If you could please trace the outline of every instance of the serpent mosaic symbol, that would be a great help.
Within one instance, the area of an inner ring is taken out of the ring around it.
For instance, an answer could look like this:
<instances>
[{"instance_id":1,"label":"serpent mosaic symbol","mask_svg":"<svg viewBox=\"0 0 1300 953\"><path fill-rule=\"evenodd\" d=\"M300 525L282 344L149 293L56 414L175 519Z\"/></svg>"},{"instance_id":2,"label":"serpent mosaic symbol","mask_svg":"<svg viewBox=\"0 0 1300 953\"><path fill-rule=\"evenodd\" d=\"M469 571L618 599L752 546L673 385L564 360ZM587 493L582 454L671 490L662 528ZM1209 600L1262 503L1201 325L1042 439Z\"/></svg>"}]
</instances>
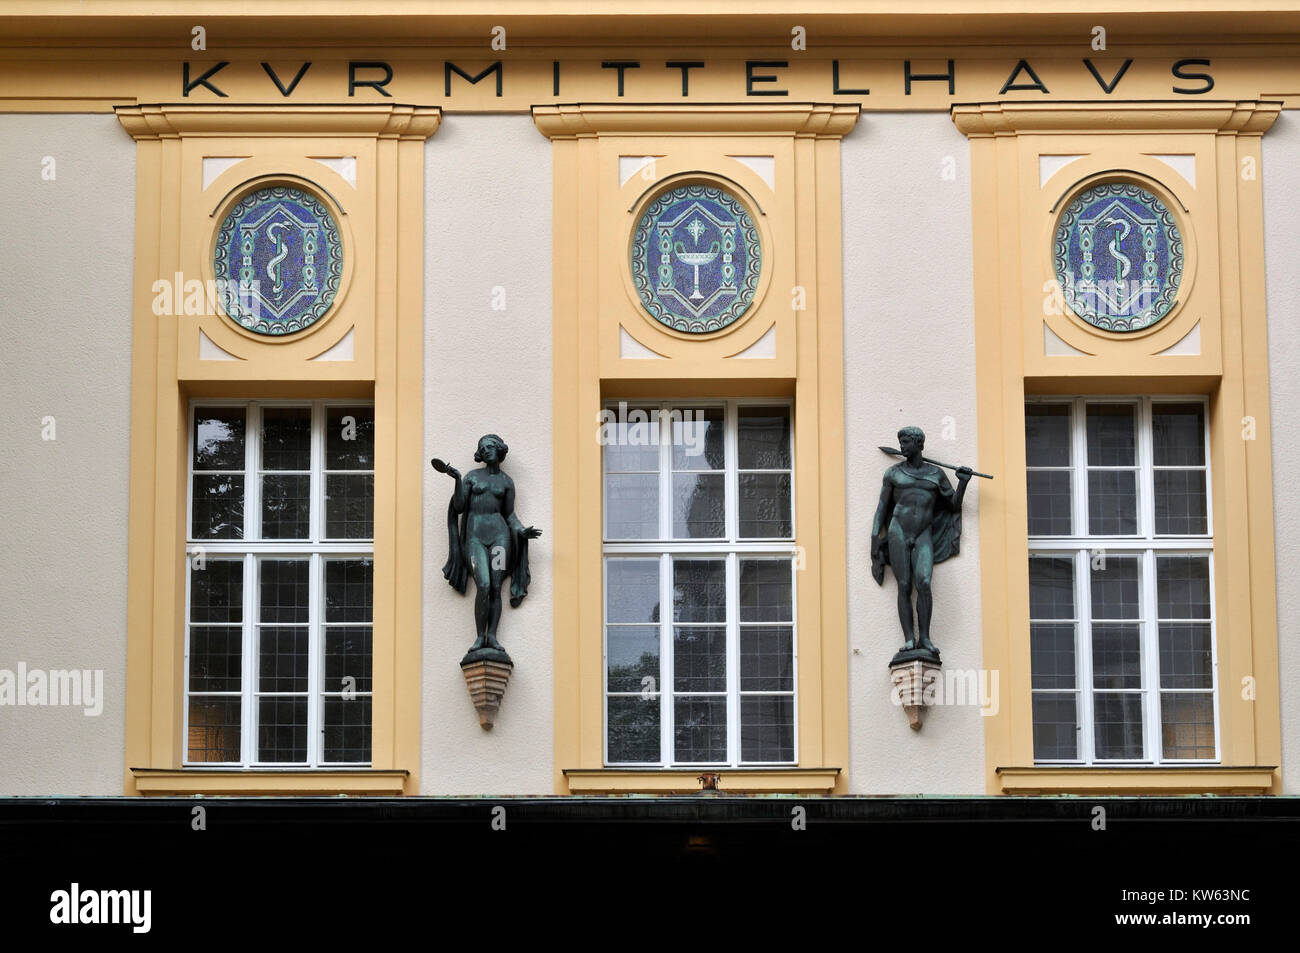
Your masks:
<instances>
[{"instance_id":1,"label":"serpent mosaic symbol","mask_svg":"<svg viewBox=\"0 0 1300 953\"><path fill-rule=\"evenodd\" d=\"M231 209L219 229L214 256L214 269L221 291L221 304L230 317L247 329L261 334L282 335L305 329L320 319L329 309L341 283L343 259L341 238L334 217L324 204L305 191L291 187L263 188L246 196Z\"/></svg>"},{"instance_id":2,"label":"serpent mosaic symbol","mask_svg":"<svg viewBox=\"0 0 1300 953\"><path fill-rule=\"evenodd\" d=\"M745 207L731 194L717 187L694 185L676 188L652 201L635 228L631 251L631 273L638 296L649 313L663 325L689 333L710 333L734 323L752 305L761 271L761 247L757 228Z\"/></svg>"},{"instance_id":3,"label":"serpent mosaic symbol","mask_svg":"<svg viewBox=\"0 0 1300 953\"><path fill-rule=\"evenodd\" d=\"M1062 213L1054 241L1054 268L1065 301L1074 313L1093 326L1109 331L1128 332L1150 327L1166 316L1175 303L1184 268L1184 245L1173 214L1153 193L1135 184L1115 183L1091 187L1074 198Z\"/></svg>"}]
</instances>

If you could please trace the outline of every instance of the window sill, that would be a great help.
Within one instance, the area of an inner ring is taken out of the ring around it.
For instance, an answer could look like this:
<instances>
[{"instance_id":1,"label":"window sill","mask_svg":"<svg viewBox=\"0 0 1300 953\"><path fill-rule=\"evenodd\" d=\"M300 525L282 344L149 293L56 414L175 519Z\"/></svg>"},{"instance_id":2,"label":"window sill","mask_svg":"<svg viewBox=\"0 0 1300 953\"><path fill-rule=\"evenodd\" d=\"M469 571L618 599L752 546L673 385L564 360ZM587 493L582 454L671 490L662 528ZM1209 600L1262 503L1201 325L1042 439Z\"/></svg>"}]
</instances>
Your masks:
<instances>
[{"instance_id":1,"label":"window sill","mask_svg":"<svg viewBox=\"0 0 1300 953\"><path fill-rule=\"evenodd\" d=\"M755 769L742 768L642 769L605 768L601 769L565 769L563 773L567 781L569 793L582 795L643 793L654 794L697 794L702 789L698 777L705 772L718 774L720 793L741 794L831 794L840 773L840 768L777 768Z\"/></svg>"},{"instance_id":2,"label":"window sill","mask_svg":"<svg viewBox=\"0 0 1300 953\"><path fill-rule=\"evenodd\" d=\"M402 796L409 772L405 770L336 769L268 770L246 769L181 769L131 768L130 772L135 794L147 796L233 795L339 795Z\"/></svg>"},{"instance_id":3,"label":"window sill","mask_svg":"<svg viewBox=\"0 0 1300 953\"><path fill-rule=\"evenodd\" d=\"M1163 766L1106 768L1091 766L1069 766L997 767L999 793L1013 795L1093 794L1116 795L1165 795L1188 794L1249 795L1268 794L1274 786L1276 768L1268 766L1229 766L1215 765Z\"/></svg>"}]
</instances>

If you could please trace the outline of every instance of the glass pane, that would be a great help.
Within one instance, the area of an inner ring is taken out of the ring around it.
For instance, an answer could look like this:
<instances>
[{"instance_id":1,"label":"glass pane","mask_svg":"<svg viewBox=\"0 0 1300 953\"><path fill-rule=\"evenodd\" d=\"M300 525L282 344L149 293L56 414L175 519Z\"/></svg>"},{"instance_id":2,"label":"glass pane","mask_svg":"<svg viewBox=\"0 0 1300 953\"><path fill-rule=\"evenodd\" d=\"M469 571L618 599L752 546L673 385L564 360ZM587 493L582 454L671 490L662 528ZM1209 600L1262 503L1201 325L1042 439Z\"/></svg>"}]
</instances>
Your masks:
<instances>
[{"instance_id":1,"label":"glass pane","mask_svg":"<svg viewBox=\"0 0 1300 953\"><path fill-rule=\"evenodd\" d=\"M245 407L211 408L195 408L194 456L193 470L243 470L245 466L245 445L246 411Z\"/></svg>"},{"instance_id":2,"label":"glass pane","mask_svg":"<svg viewBox=\"0 0 1300 953\"><path fill-rule=\"evenodd\" d=\"M794 758L794 699L789 696L750 696L741 698L740 705L741 760L748 762L792 762Z\"/></svg>"},{"instance_id":3,"label":"glass pane","mask_svg":"<svg viewBox=\"0 0 1300 953\"><path fill-rule=\"evenodd\" d=\"M635 763L658 762L660 758L660 696L654 695L644 698L638 695L626 696L611 696L607 698L608 750L608 761L612 763Z\"/></svg>"},{"instance_id":4,"label":"glass pane","mask_svg":"<svg viewBox=\"0 0 1300 953\"><path fill-rule=\"evenodd\" d=\"M266 470L311 470L311 408L292 408L264 407L262 411L262 450L261 469Z\"/></svg>"},{"instance_id":5,"label":"glass pane","mask_svg":"<svg viewBox=\"0 0 1300 953\"><path fill-rule=\"evenodd\" d=\"M675 538L719 538L725 535L724 499L725 495L723 474L713 474L675 473L673 477L673 534Z\"/></svg>"},{"instance_id":6,"label":"glass pane","mask_svg":"<svg viewBox=\"0 0 1300 953\"><path fill-rule=\"evenodd\" d=\"M243 581L243 560L224 560L206 559L203 569L190 568L190 621L196 623L239 623L242 619Z\"/></svg>"},{"instance_id":7,"label":"glass pane","mask_svg":"<svg viewBox=\"0 0 1300 953\"><path fill-rule=\"evenodd\" d=\"M372 406L354 407L327 407L325 470L374 470L374 410Z\"/></svg>"},{"instance_id":8,"label":"glass pane","mask_svg":"<svg viewBox=\"0 0 1300 953\"><path fill-rule=\"evenodd\" d=\"M1209 623L1160 623L1159 628L1160 688L1177 689L1210 689L1213 685L1211 637L1211 627Z\"/></svg>"},{"instance_id":9,"label":"glass pane","mask_svg":"<svg viewBox=\"0 0 1300 953\"><path fill-rule=\"evenodd\" d=\"M740 622L793 622L791 563L789 559L740 559Z\"/></svg>"},{"instance_id":10,"label":"glass pane","mask_svg":"<svg viewBox=\"0 0 1300 953\"><path fill-rule=\"evenodd\" d=\"M670 411L671 423L670 436L672 447L672 467L676 470L722 470L725 465L725 413L723 408L674 408Z\"/></svg>"},{"instance_id":11,"label":"glass pane","mask_svg":"<svg viewBox=\"0 0 1300 953\"><path fill-rule=\"evenodd\" d=\"M1028 533L1034 536L1070 535L1072 531L1072 505L1071 498L1072 476L1071 471L1027 471Z\"/></svg>"},{"instance_id":12,"label":"glass pane","mask_svg":"<svg viewBox=\"0 0 1300 953\"><path fill-rule=\"evenodd\" d=\"M191 626L190 633L189 664L190 688L191 692L228 691L241 691L242 643L242 628L237 626Z\"/></svg>"},{"instance_id":13,"label":"glass pane","mask_svg":"<svg viewBox=\"0 0 1300 953\"><path fill-rule=\"evenodd\" d=\"M1071 463L1070 408L1069 404L1041 404L1031 403L1026 405L1026 465L1030 467L1068 467Z\"/></svg>"},{"instance_id":14,"label":"glass pane","mask_svg":"<svg viewBox=\"0 0 1300 953\"><path fill-rule=\"evenodd\" d=\"M674 626L673 654L673 674L674 690L678 692L726 692L726 629L720 626Z\"/></svg>"},{"instance_id":15,"label":"glass pane","mask_svg":"<svg viewBox=\"0 0 1300 953\"><path fill-rule=\"evenodd\" d=\"M327 762L368 762L371 757L371 738L372 700L370 696L360 695L351 698L326 697L323 702L323 735L324 747L323 760Z\"/></svg>"},{"instance_id":16,"label":"glass pane","mask_svg":"<svg viewBox=\"0 0 1300 953\"><path fill-rule=\"evenodd\" d=\"M350 688L356 692L368 692L372 690L372 671L373 645L372 630L370 626L329 626L324 631L324 692L341 692ZM353 678L355 683L345 683L344 678Z\"/></svg>"},{"instance_id":17,"label":"glass pane","mask_svg":"<svg viewBox=\"0 0 1300 953\"><path fill-rule=\"evenodd\" d=\"M1096 623L1092 627L1093 688L1117 689L1142 688L1140 650L1140 627L1135 624Z\"/></svg>"},{"instance_id":18,"label":"glass pane","mask_svg":"<svg viewBox=\"0 0 1300 953\"><path fill-rule=\"evenodd\" d=\"M791 626L773 626L744 626L740 628L740 691L793 691L793 631Z\"/></svg>"},{"instance_id":19,"label":"glass pane","mask_svg":"<svg viewBox=\"0 0 1300 953\"><path fill-rule=\"evenodd\" d=\"M311 474L280 475L265 475L262 479L262 537L266 539L307 539L310 534L309 510Z\"/></svg>"},{"instance_id":20,"label":"glass pane","mask_svg":"<svg viewBox=\"0 0 1300 953\"><path fill-rule=\"evenodd\" d=\"M673 621L679 623L722 623L726 621L725 565L722 559L673 559Z\"/></svg>"},{"instance_id":21,"label":"glass pane","mask_svg":"<svg viewBox=\"0 0 1300 953\"><path fill-rule=\"evenodd\" d=\"M1201 466L1205 464L1204 405L1199 403L1176 404L1168 403L1154 403L1152 407L1153 447L1153 461L1155 466Z\"/></svg>"},{"instance_id":22,"label":"glass pane","mask_svg":"<svg viewBox=\"0 0 1300 953\"><path fill-rule=\"evenodd\" d=\"M372 618L373 596L373 559L332 559L325 562L325 622L370 622Z\"/></svg>"},{"instance_id":23,"label":"glass pane","mask_svg":"<svg viewBox=\"0 0 1300 953\"><path fill-rule=\"evenodd\" d=\"M721 762L727 759L726 699L722 697L689 697L677 697L674 701L674 738L675 760L679 762Z\"/></svg>"},{"instance_id":24,"label":"glass pane","mask_svg":"<svg viewBox=\"0 0 1300 953\"><path fill-rule=\"evenodd\" d=\"M790 408L786 407L745 407L738 408L738 466L740 470L759 469L787 470L792 469Z\"/></svg>"},{"instance_id":25,"label":"glass pane","mask_svg":"<svg viewBox=\"0 0 1300 953\"><path fill-rule=\"evenodd\" d=\"M1088 465L1093 466L1135 466L1136 460L1135 420L1136 409L1133 405L1101 403L1087 405L1086 412L1087 446Z\"/></svg>"},{"instance_id":26,"label":"glass pane","mask_svg":"<svg viewBox=\"0 0 1300 953\"><path fill-rule=\"evenodd\" d=\"M192 514L191 537L195 539L242 539L244 516L244 474L195 474L193 478L192 495Z\"/></svg>"},{"instance_id":27,"label":"glass pane","mask_svg":"<svg viewBox=\"0 0 1300 953\"><path fill-rule=\"evenodd\" d=\"M659 597L659 559L608 558L606 562L606 620L611 623L656 623L660 621Z\"/></svg>"},{"instance_id":28,"label":"glass pane","mask_svg":"<svg viewBox=\"0 0 1300 953\"><path fill-rule=\"evenodd\" d=\"M659 412L657 408L628 407L625 403L605 409L599 436L604 450L604 462L607 473L638 471L659 471Z\"/></svg>"},{"instance_id":29,"label":"glass pane","mask_svg":"<svg viewBox=\"0 0 1300 953\"><path fill-rule=\"evenodd\" d=\"M630 475L620 474L606 474L606 503L606 539L651 539L659 537L659 476L655 473Z\"/></svg>"},{"instance_id":30,"label":"glass pane","mask_svg":"<svg viewBox=\"0 0 1300 953\"><path fill-rule=\"evenodd\" d=\"M1132 471L1103 471L1088 472L1088 490L1089 534L1094 535L1136 535L1137 529L1136 474Z\"/></svg>"},{"instance_id":31,"label":"glass pane","mask_svg":"<svg viewBox=\"0 0 1300 953\"><path fill-rule=\"evenodd\" d=\"M1074 604L1074 573L1073 560L1068 557L1030 557L1029 562L1030 600L1030 618L1043 620L1064 619L1073 619L1075 615Z\"/></svg>"},{"instance_id":32,"label":"glass pane","mask_svg":"<svg viewBox=\"0 0 1300 953\"><path fill-rule=\"evenodd\" d=\"M1075 629L1074 623L1032 623L1030 627L1032 689L1072 689L1076 687Z\"/></svg>"},{"instance_id":33,"label":"glass pane","mask_svg":"<svg viewBox=\"0 0 1300 953\"><path fill-rule=\"evenodd\" d=\"M263 762L306 762L307 753L307 698L262 697L258 703L259 720L258 737L258 759Z\"/></svg>"},{"instance_id":34,"label":"glass pane","mask_svg":"<svg viewBox=\"0 0 1300 953\"><path fill-rule=\"evenodd\" d=\"M1158 556L1157 561L1157 617L1164 619L1187 619L1206 620L1211 619L1209 559L1202 556Z\"/></svg>"},{"instance_id":35,"label":"glass pane","mask_svg":"<svg viewBox=\"0 0 1300 953\"><path fill-rule=\"evenodd\" d=\"M1155 533L1159 535L1205 535L1208 531L1206 482L1204 470L1156 470L1154 474L1154 499Z\"/></svg>"},{"instance_id":36,"label":"glass pane","mask_svg":"<svg viewBox=\"0 0 1300 953\"><path fill-rule=\"evenodd\" d=\"M1161 694L1162 748L1163 757L1173 759L1214 759L1215 751L1213 698L1211 693L1166 693Z\"/></svg>"},{"instance_id":37,"label":"glass pane","mask_svg":"<svg viewBox=\"0 0 1300 953\"><path fill-rule=\"evenodd\" d=\"M1139 576L1139 559L1135 557L1106 556L1091 561L1091 584L1092 616L1093 620L1120 619L1141 619Z\"/></svg>"},{"instance_id":38,"label":"glass pane","mask_svg":"<svg viewBox=\"0 0 1300 953\"><path fill-rule=\"evenodd\" d=\"M1042 693L1036 692L1032 694L1034 760L1074 760L1078 758L1077 706L1075 693Z\"/></svg>"},{"instance_id":39,"label":"glass pane","mask_svg":"<svg viewBox=\"0 0 1300 953\"><path fill-rule=\"evenodd\" d=\"M241 699L237 697L211 697L191 696L188 706L187 759L196 762L237 762L241 760Z\"/></svg>"},{"instance_id":40,"label":"glass pane","mask_svg":"<svg viewBox=\"0 0 1300 953\"><path fill-rule=\"evenodd\" d=\"M653 693L660 691L660 639L658 626L611 625L606 628L607 690L612 693L619 692Z\"/></svg>"},{"instance_id":41,"label":"glass pane","mask_svg":"<svg viewBox=\"0 0 1300 953\"><path fill-rule=\"evenodd\" d=\"M259 630L259 670L258 691L263 692L306 692L308 688L308 629L302 626L284 627L262 626Z\"/></svg>"},{"instance_id":42,"label":"glass pane","mask_svg":"<svg viewBox=\"0 0 1300 953\"><path fill-rule=\"evenodd\" d=\"M789 474L765 473L739 473L738 478L739 500L739 536L743 538L790 538L793 534L791 518L791 478Z\"/></svg>"},{"instance_id":43,"label":"glass pane","mask_svg":"<svg viewBox=\"0 0 1300 953\"><path fill-rule=\"evenodd\" d=\"M1098 692L1094 694L1095 740L1095 756L1099 759L1140 759L1143 755L1142 718L1142 694L1138 692L1118 693Z\"/></svg>"},{"instance_id":44,"label":"glass pane","mask_svg":"<svg viewBox=\"0 0 1300 953\"><path fill-rule=\"evenodd\" d=\"M374 474L330 474L325 477L326 491L326 537L332 539L369 539L373 537Z\"/></svg>"},{"instance_id":45,"label":"glass pane","mask_svg":"<svg viewBox=\"0 0 1300 953\"><path fill-rule=\"evenodd\" d=\"M309 602L309 563L306 559L290 560L265 559L260 562L260 582L259 599L260 609L259 620L263 623L307 623Z\"/></svg>"}]
</instances>

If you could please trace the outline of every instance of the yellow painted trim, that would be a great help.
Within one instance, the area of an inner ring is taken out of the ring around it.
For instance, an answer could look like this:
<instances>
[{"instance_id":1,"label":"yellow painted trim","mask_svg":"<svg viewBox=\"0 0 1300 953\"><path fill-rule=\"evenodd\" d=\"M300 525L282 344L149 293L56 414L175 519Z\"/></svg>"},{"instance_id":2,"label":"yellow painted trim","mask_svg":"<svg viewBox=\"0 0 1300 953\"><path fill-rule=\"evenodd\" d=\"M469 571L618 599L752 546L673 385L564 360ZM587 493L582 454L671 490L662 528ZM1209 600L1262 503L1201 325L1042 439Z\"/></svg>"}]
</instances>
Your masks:
<instances>
[{"instance_id":1,"label":"yellow painted trim","mask_svg":"<svg viewBox=\"0 0 1300 953\"><path fill-rule=\"evenodd\" d=\"M134 768L130 770L136 793L147 796L237 795L354 795L401 796L408 781L408 772L403 770L314 770L292 771L224 770L200 769L177 770Z\"/></svg>"},{"instance_id":2,"label":"yellow painted trim","mask_svg":"<svg viewBox=\"0 0 1300 953\"><path fill-rule=\"evenodd\" d=\"M159 785L216 793L418 793L420 755L423 376L423 140L439 127L438 110L406 106L351 107L146 106L122 107L116 112L137 146L125 769L126 794L161 793ZM181 770L187 421L189 400L220 396L257 400L278 397L373 398L376 418L373 756L370 769L291 772ZM155 280L203 278L219 199L253 178L277 174L301 175L336 197L344 209L345 253L352 261L348 286L321 325L321 333L259 339L239 334L218 314L154 314ZM354 334L355 356L351 361L317 362L310 360L348 331ZM356 156L356 188L310 157ZM202 159L208 156L249 156L203 187ZM238 362L199 360L198 332L244 359Z\"/></svg>"},{"instance_id":3,"label":"yellow painted trim","mask_svg":"<svg viewBox=\"0 0 1300 953\"><path fill-rule=\"evenodd\" d=\"M1238 790L1281 791L1277 765L1281 756L1271 471L1261 181L1240 175L1246 158L1261 170L1260 139L1280 113L1277 102L983 104L954 106L953 122L970 137L973 199L976 362L981 467L996 473L1024 474L1024 399L1027 394L1184 393L1209 395L1211 502L1214 537L1220 764L1214 767L1102 768L998 768L1033 763L1028 626L1026 491L1023 479L1000 480L981 489L980 518L984 668L1002 672L1003 705L985 721L987 792L996 794L1024 790L1133 792ZM1194 281L1181 290L1177 309L1150 334L1130 337L1088 331L1045 305L1052 265L1044 250L1055 222L1053 208L1067 184L1126 168L1169 184L1186 206L1180 217L1198 256ZM1195 188L1149 158L1163 153L1195 156ZM1200 322L1201 354L1178 357L1161 353ZM1086 354L1045 356L1043 324ZM1040 184L1040 155L1083 156ZM1254 418L1256 439L1242 439L1243 417ZM1253 700L1241 688L1246 677L1254 680Z\"/></svg>"},{"instance_id":4,"label":"yellow painted trim","mask_svg":"<svg viewBox=\"0 0 1300 953\"><path fill-rule=\"evenodd\" d=\"M568 793L585 795L641 793L662 794L698 794L702 788L699 779L702 770L633 770L611 769L579 770L564 770ZM719 769L719 790L723 793L773 794L778 793L824 795L833 794L840 772L839 768L805 768L794 770L775 770Z\"/></svg>"},{"instance_id":5,"label":"yellow painted trim","mask_svg":"<svg viewBox=\"0 0 1300 953\"><path fill-rule=\"evenodd\" d=\"M718 107L623 106L603 104L535 108L538 129L553 136L553 267L554 459L558 474L555 491L554 775L557 794L591 790L698 790L697 772L604 770L603 766L602 567L601 459L596 427L602 399L613 397L730 397L758 394L794 396L796 544L803 549L804 567L797 575L799 661L798 768L830 771L819 766L848 764L846 508L844 477L843 323L839 137L856 122L858 107L789 103ZM764 210L764 256L773 262L772 290L735 334L692 337L656 331L614 276L627 269L626 242L638 198L683 173L706 176L715 172L737 181ZM788 790L799 772L722 769L735 790ZM619 182L619 159L622 155L655 155L654 180ZM775 326L777 358L760 361L728 358ZM617 341L625 326L664 360L622 360ZM775 189L730 156L759 154L774 157ZM848 790L842 771L824 776L824 792ZM798 284L806 290L806 311L793 311L790 288Z\"/></svg>"},{"instance_id":6,"label":"yellow painted trim","mask_svg":"<svg viewBox=\"0 0 1300 953\"><path fill-rule=\"evenodd\" d=\"M1276 767L1238 766L1190 766L1185 767L1119 768L1047 767L1000 767L996 769L1001 794L1016 795L1096 794L1103 795L1170 795L1187 794L1254 795L1271 793Z\"/></svg>"}]
</instances>

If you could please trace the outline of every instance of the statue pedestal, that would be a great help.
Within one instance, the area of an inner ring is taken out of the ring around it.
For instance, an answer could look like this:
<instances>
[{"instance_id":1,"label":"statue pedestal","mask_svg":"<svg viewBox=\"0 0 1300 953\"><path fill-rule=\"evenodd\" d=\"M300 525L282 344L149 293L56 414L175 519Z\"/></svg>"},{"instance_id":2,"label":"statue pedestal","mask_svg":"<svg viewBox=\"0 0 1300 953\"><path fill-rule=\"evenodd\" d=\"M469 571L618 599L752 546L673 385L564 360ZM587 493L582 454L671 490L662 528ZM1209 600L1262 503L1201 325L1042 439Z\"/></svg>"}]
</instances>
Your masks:
<instances>
[{"instance_id":1,"label":"statue pedestal","mask_svg":"<svg viewBox=\"0 0 1300 953\"><path fill-rule=\"evenodd\" d=\"M461 667L472 702L479 715L480 727L487 731L492 728L513 668L511 663L491 660L463 661Z\"/></svg>"},{"instance_id":2,"label":"statue pedestal","mask_svg":"<svg viewBox=\"0 0 1300 953\"><path fill-rule=\"evenodd\" d=\"M935 684L941 676L941 665L936 661L922 659L900 660L896 658L890 665L890 676L894 689L894 698L908 716L910 728L920 731L922 710L935 695Z\"/></svg>"}]
</instances>

